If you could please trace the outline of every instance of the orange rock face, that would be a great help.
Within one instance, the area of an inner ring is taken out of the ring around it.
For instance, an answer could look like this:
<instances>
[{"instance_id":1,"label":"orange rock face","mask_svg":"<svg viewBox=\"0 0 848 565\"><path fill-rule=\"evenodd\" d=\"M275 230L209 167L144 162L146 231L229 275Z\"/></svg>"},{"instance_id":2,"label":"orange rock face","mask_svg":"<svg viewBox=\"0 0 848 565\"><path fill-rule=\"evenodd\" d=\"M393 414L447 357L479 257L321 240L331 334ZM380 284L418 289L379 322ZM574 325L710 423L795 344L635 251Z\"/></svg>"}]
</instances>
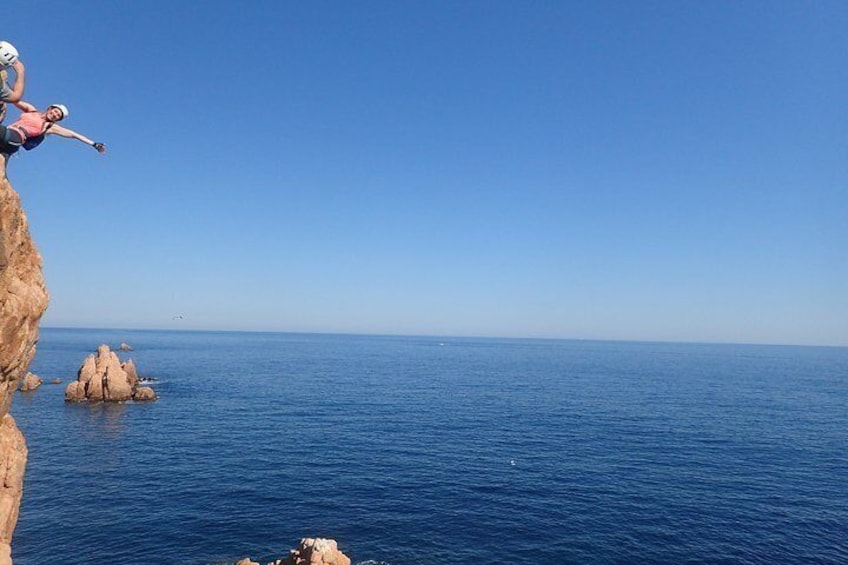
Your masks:
<instances>
[{"instance_id":1,"label":"orange rock face","mask_svg":"<svg viewBox=\"0 0 848 565\"><path fill-rule=\"evenodd\" d=\"M38 339L38 325L49 301L42 274L42 260L31 239L26 217L20 205L20 197L0 174L0 417L8 413L13 394L21 378L25 375L35 353L35 346Z\"/></svg>"},{"instance_id":2,"label":"orange rock face","mask_svg":"<svg viewBox=\"0 0 848 565\"><path fill-rule=\"evenodd\" d=\"M8 412L14 395L33 358L39 334L38 325L48 303L48 296L43 279L41 258L30 237L27 220L20 204L20 197L5 178L5 161L0 156L0 473L2 480L0 487L0 565L11 565L11 539L17 521L27 454L26 442Z\"/></svg>"},{"instance_id":3,"label":"orange rock face","mask_svg":"<svg viewBox=\"0 0 848 565\"><path fill-rule=\"evenodd\" d=\"M6 414L0 421L0 478L2 482L0 486L0 564L11 565L11 540L17 521L23 487L23 479L25 471L27 456L27 449L25 439L16 426L15 422L11 415Z\"/></svg>"}]
</instances>

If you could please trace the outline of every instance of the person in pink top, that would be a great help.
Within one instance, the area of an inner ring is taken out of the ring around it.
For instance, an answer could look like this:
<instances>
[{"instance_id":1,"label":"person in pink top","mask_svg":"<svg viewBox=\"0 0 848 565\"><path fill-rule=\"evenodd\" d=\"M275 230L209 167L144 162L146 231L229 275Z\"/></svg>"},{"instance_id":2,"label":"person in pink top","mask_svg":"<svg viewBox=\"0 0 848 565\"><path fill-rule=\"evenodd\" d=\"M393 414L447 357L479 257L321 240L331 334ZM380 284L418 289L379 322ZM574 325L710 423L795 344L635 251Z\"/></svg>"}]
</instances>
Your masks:
<instances>
[{"instance_id":1,"label":"person in pink top","mask_svg":"<svg viewBox=\"0 0 848 565\"><path fill-rule=\"evenodd\" d=\"M102 143L96 142L83 135L57 124L69 115L67 107L61 104L50 105L45 112L38 111L36 107L26 102L21 101L14 104L23 111L18 120L8 126L0 126L0 154L7 156L16 153L21 146L28 150L33 149L41 143L47 135L56 135L67 138L76 139L95 148L101 154L106 154L106 146Z\"/></svg>"}]
</instances>

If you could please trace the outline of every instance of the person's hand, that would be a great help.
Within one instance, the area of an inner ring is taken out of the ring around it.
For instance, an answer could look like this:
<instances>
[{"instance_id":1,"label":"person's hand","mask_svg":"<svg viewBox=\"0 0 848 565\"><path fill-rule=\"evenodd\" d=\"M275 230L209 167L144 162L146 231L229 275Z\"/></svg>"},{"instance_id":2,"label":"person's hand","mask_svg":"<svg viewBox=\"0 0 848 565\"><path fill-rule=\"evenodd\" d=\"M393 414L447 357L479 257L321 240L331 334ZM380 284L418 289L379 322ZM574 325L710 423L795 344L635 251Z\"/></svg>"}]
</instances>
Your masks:
<instances>
[{"instance_id":1,"label":"person's hand","mask_svg":"<svg viewBox=\"0 0 848 565\"><path fill-rule=\"evenodd\" d=\"M105 155L107 152L106 148L104 144L99 142L94 142L93 146L100 154Z\"/></svg>"},{"instance_id":2,"label":"person's hand","mask_svg":"<svg viewBox=\"0 0 848 565\"><path fill-rule=\"evenodd\" d=\"M19 57L12 66L15 69L16 73L21 74L25 69L24 65L20 59Z\"/></svg>"}]
</instances>

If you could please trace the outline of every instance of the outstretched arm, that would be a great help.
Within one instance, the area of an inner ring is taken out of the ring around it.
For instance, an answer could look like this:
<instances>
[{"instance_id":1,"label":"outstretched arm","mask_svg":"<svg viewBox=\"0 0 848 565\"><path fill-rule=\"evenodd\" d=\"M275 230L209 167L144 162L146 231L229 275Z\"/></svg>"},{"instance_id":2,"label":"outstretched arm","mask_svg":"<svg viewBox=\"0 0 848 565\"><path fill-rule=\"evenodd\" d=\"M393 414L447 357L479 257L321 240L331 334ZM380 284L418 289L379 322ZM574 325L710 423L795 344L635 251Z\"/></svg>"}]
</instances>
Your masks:
<instances>
[{"instance_id":1,"label":"outstretched arm","mask_svg":"<svg viewBox=\"0 0 848 565\"><path fill-rule=\"evenodd\" d=\"M22 100L17 101L13 104L24 112L34 112L38 109L33 105L29 103Z\"/></svg>"},{"instance_id":2,"label":"outstretched arm","mask_svg":"<svg viewBox=\"0 0 848 565\"><path fill-rule=\"evenodd\" d=\"M12 103L17 103L22 100L25 87L25 65L18 59L13 65L16 75L14 84L11 95L5 101Z\"/></svg>"},{"instance_id":3,"label":"outstretched arm","mask_svg":"<svg viewBox=\"0 0 848 565\"><path fill-rule=\"evenodd\" d=\"M83 135L54 123L50 128L46 130L45 135L55 134L67 138L76 139L95 148L100 154L106 154L106 148L104 144L95 142Z\"/></svg>"}]
</instances>

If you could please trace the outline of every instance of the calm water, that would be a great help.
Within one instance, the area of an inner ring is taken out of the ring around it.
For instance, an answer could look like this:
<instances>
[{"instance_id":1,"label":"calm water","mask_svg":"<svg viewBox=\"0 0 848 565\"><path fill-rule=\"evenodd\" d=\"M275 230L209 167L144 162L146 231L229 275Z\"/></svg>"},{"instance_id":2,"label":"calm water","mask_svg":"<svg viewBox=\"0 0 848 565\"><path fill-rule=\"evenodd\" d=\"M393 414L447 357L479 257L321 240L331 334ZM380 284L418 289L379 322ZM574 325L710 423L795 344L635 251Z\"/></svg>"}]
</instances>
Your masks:
<instances>
[{"instance_id":1,"label":"calm water","mask_svg":"<svg viewBox=\"0 0 848 565\"><path fill-rule=\"evenodd\" d=\"M283 555L303 536L332 536L356 563L412 564L723 563L848 563L848 348L826 348L277 334L68 330L45 329L32 368L46 381L59 377L65 382L16 395L12 411L29 444L24 500L13 544L15 563L227 564L247 555L264 562ZM62 391L88 353L102 343L116 344L129 341L140 374L156 376L160 400L151 405L65 405Z\"/></svg>"}]
</instances>

